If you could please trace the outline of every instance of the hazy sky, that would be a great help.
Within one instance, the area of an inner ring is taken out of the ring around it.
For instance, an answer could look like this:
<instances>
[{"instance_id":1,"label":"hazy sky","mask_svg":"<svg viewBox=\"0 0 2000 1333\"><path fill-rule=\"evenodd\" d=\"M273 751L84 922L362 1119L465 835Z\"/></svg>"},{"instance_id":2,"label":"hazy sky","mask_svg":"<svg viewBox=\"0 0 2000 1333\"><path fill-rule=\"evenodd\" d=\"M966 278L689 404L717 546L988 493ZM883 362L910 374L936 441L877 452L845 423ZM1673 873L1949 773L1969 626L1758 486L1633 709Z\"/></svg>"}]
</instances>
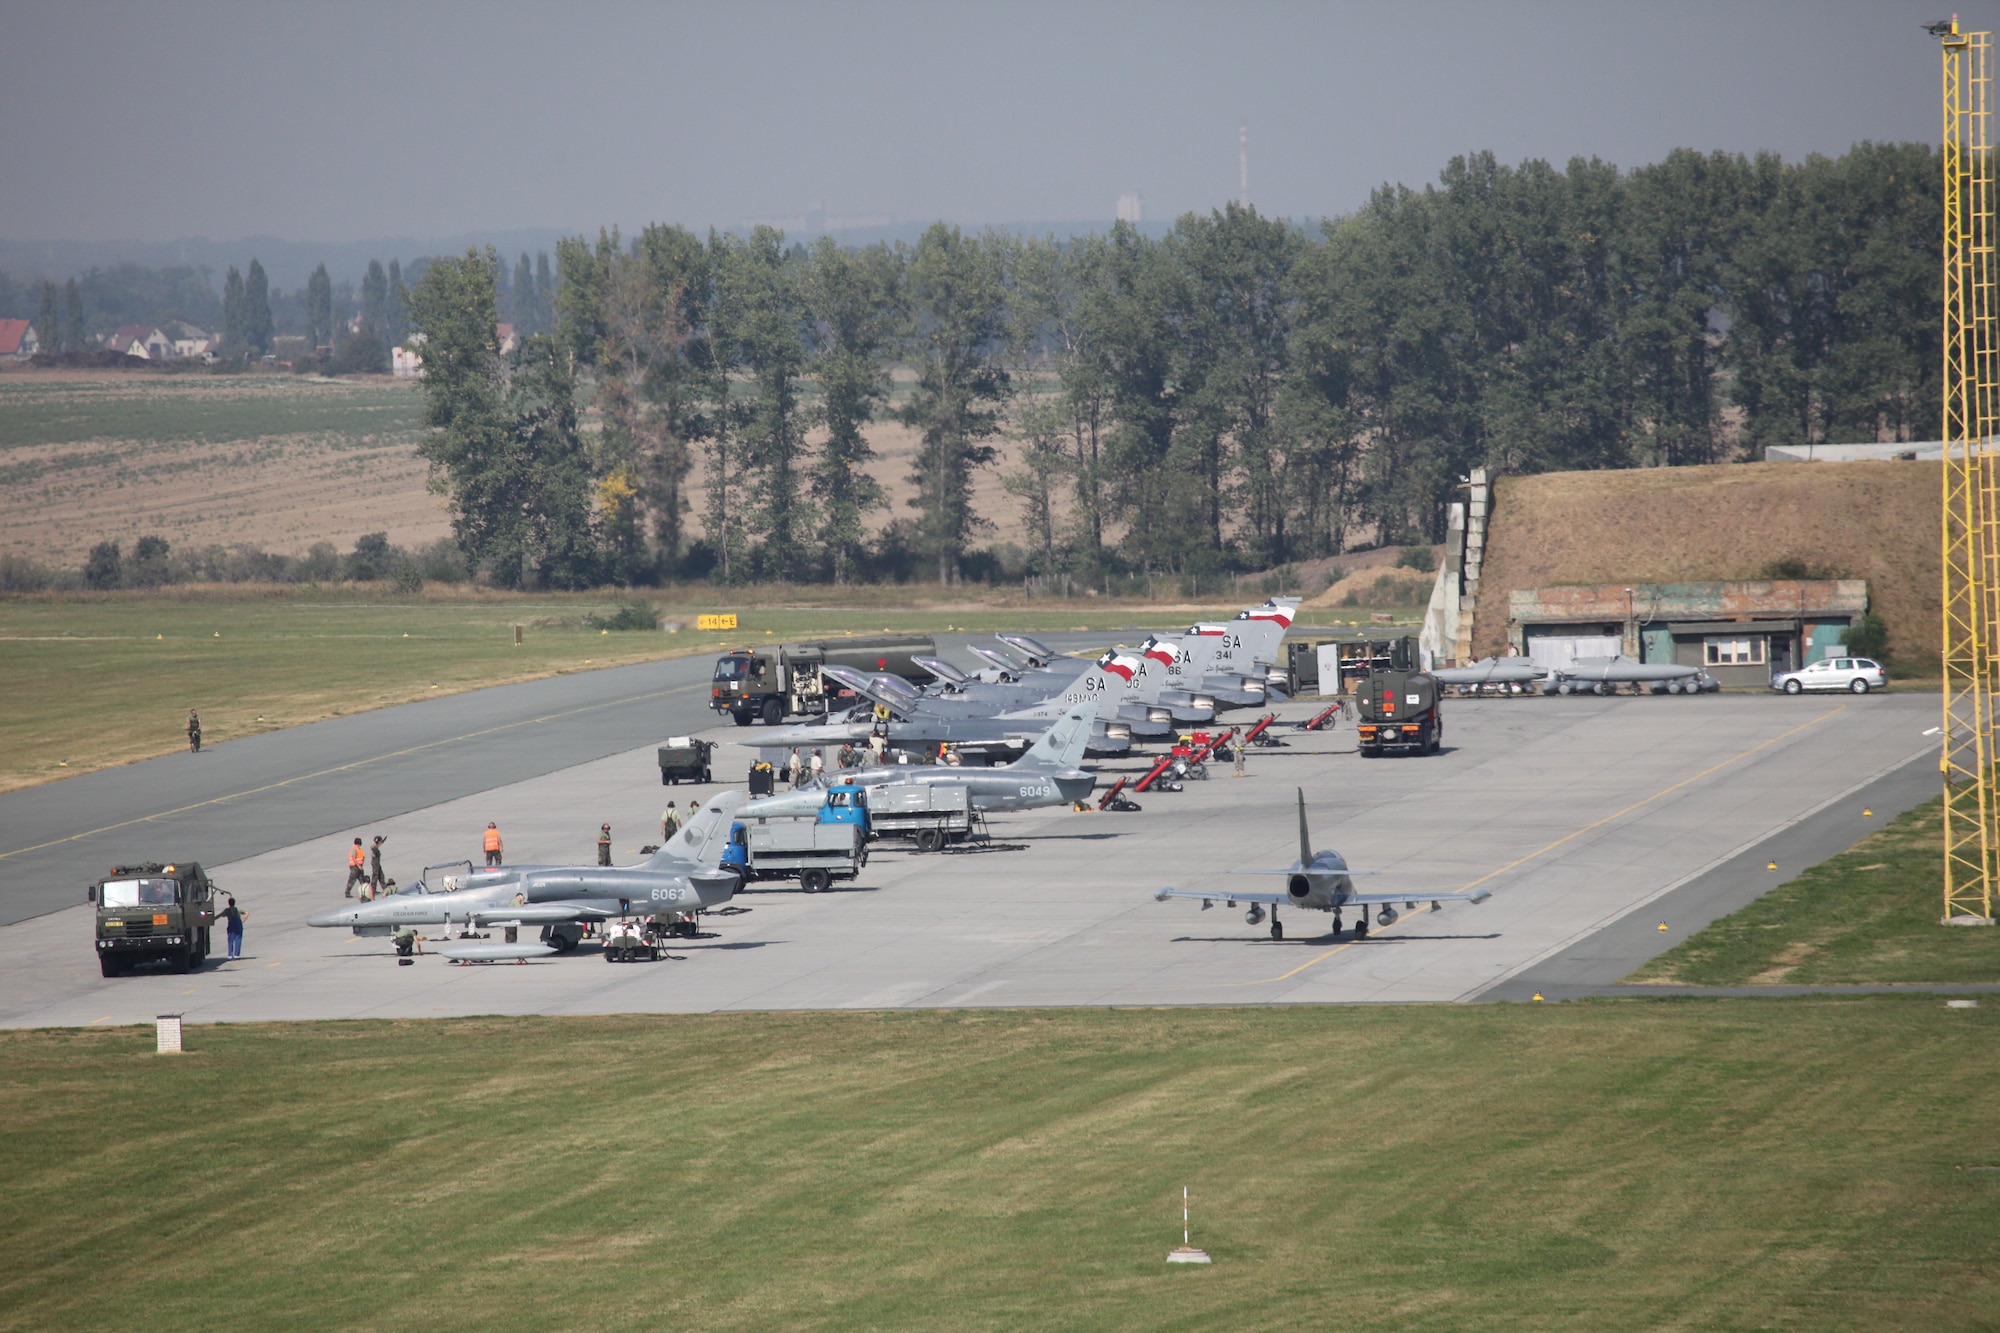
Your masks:
<instances>
[{"instance_id":1,"label":"hazy sky","mask_svg":"<svg viewBox=\"0 0 2000 1333\"><path fill-rule=\"evenodd\" d=\"M1140 193L1148 220L1215 207L1236 192L1238 125L1249 126L1251 198L1262 211L1300 218L1352 210L1381 182L1430 182L1451 154L1490 148L1504 160L1589 154L1632 167L1676 147L1838 153L1857 140L1936 139L1938 53L1917 22L1950 14L1949 4L1883 0L1427 4L757 3L653 4L214 3L152 0L144 5L5 0L0 16L12 128L0 142L0 238L93 240L268 235L326 241L664 220L702 227L798 217L816 200L833 219L993 223L1110 218L1120 193ZM1994 28L2000 0L1959 4L1968 28Z\"/></svg>"}]
</instances>

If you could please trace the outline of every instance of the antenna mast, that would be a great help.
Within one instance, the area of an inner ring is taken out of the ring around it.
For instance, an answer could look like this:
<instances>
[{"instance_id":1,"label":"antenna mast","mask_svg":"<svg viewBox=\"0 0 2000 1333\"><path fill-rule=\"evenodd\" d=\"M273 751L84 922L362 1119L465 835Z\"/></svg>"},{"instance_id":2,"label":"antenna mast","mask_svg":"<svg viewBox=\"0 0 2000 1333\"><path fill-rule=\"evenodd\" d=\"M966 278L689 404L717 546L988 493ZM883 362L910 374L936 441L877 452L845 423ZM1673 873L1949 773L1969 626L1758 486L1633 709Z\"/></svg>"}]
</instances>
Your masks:
<instances>
[{"instance_id":1,"label":"antenna mast","mask_svg":"<svg viewBox=\"0 0 2000 1333\"><path fill-rule=\"evenodd\" d=\"M1239 126L1239 203L1247 211L1250 207L1248 165L1247 124Z\"/></svg>"}]
</instances>

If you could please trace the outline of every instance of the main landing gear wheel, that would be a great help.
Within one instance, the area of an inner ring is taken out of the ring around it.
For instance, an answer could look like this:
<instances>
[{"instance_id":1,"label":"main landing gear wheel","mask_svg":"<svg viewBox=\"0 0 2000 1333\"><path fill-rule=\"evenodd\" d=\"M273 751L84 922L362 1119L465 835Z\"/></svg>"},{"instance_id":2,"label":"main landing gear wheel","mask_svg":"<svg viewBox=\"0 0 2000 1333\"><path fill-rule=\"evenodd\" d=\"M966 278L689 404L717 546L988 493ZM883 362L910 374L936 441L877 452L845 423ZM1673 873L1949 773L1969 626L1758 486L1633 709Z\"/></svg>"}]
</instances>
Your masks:
<instances>
[{"instance_id":1,"label":"main landing gear wheel","mask_svg":"<svg viewBox=\"0 0 2000 1333\"><path fill-rule=\"evenodd\" d=\"M1365 907L1358 917L1354 929L1354 936L1357 940L1367 938L1369 931L1369 922Z\"/></svg>"},{"instance_id":2,"label":"main landing gear wheel","mask_svg":"<svg viewBox=\"0 0 2000 1333\"><path fill-rule=\"evenodd\" d=\"M1795 679L1785 681L1784 692L1790 695L1797 695L1801 693L1803 688L1801 682Z\"/></svg>"},{"instance_id":3,"label":"main landing gear wheel","mask_svg":"<svg viewBox=\"0 0 2000 1333\"><path fill-rule=\"evenodd\" d=\"M1282 923L1274 918L1271 924L1270 931L1270 936L1273 940L1282 941L1284 935Z\"/></svg>"}]
</instances>

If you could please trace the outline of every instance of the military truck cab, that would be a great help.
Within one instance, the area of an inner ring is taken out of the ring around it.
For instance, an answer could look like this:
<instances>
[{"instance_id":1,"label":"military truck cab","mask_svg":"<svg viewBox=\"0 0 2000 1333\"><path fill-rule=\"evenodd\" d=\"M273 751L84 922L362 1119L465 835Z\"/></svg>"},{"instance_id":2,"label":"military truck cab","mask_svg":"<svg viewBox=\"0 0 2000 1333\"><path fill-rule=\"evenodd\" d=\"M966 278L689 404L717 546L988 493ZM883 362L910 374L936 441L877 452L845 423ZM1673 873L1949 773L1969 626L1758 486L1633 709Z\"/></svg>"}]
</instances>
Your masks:
<instances>
[{"instance_id":1,"label":"military truck cab","mask_svg":"<svg viewBox=\"0 0 2000 1333\"><path fill-rule=\"evenodd\" d=\"M828 789L825 802L812 815L757 817L734 823L722 854L721 868L735 872L743 882L796 878L806 893L826 890L836 880L854 879L866 862L869 817L858 786L841 784Z\"/></svg>"},{"instance_id":2,"label":"military truck cab","mask_svg":"<svg viewBox=\"0 0 2000 1333\"><path fill-rule=\"evenodd\" d=\"M821 715L857 703L855 695L822 677L821 668L830 664L867 672L888 672L915 681L929 680L929 674L914 663L914 656L935 654L935 645L928 636L881 636L738 648L716 660L712 678L710 707L714 712L727 712L739 727L761 720L768 725L778 725L788 717Z\"/></svg>"},{"instance_id":3,"label":"military truck cab","mask_svg":"<svg viewBox=\"0 0 2000 1333\"><path fill-rule=\"evenodd\" d=\"M177 973L198 969L207 956L215 914L213 886L198 863L143 863L115 868L110 875L90 887L88 898L95 906L95 942L103 977L113 977L143 963L165 959Z\"/></svg>"}]
</instances>

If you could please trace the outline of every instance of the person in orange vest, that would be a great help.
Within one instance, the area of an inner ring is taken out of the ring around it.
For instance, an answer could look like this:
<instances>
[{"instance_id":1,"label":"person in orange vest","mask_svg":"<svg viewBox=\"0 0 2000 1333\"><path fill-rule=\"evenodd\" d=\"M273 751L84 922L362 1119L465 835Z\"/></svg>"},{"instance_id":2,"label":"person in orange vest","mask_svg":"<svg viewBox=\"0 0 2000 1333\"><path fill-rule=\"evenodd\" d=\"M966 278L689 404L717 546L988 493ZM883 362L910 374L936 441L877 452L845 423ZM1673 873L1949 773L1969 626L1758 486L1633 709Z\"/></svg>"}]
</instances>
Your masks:
<instances>
[{"instance_id":1,"label":"person in orange vest","mask_svg":"<svg viewBox=\"0 0 2000 1333\"><path fill-rule=\"evenodd\" d=\"M348 853L348 877L344 896L352 897L356 884L365 884L367 879L366 866L366 854L361 838L356 837Z\"/></svg>"},{"instance_id":2,"label":"person in orange vest","mask_svg":"<svg viewBox=\"0 0 2000 1333\"><path fill-rule=\"evenodd\" d=\"M489 822L484 837L485 864L490 867L502 866L502 839L494 822Z\"/></svg>"}]
</instances>

